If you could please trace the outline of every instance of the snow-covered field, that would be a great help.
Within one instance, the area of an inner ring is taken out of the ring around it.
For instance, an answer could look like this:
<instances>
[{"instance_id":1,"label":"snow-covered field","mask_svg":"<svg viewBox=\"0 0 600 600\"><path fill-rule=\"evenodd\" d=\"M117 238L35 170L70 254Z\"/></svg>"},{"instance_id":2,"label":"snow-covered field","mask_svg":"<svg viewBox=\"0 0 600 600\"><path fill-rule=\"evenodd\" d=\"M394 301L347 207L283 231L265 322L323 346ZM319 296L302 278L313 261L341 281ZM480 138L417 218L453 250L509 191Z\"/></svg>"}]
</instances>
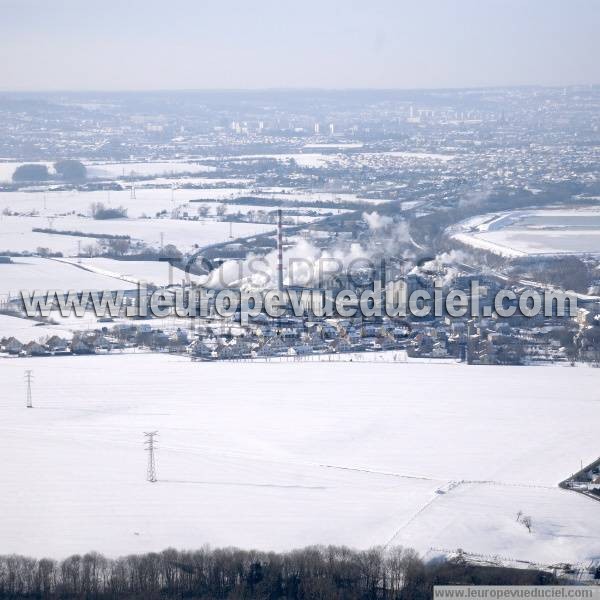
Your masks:
<instances>
[{"instance_id":1,"label":"snow-covered field","mask_svg":"<svg viewBox=\"0 0 600 600\"><path fill-rule=\"evenodd\" d=\"M204 279L188 273L171 265L165 261L125 261L106 258L96 257L94 258L81 258L63 259L67 262L78 265L98 274L121 279L134 283L143 282L162 287L179 283L183 280L201 283Z\"/></svg>"},{"instance_id":2,"label":"snow-covered field","mask_svg":"<svg viewBox=\"0 0 600 600\"><path fill-rule=\"evenodd\" d=\"M70 339L73 334L68 328L48 325L29 319L22 318L15 316L0 314L0 338L5 337L14 337L22 343L25 344L31 341L36 341L56 335L61 337Z\"/></svg>"},{"instance_id":3,"label":"snow-covered field","mask_svg":"<svg viewBox=\"0 0 600 600\"><path fill-rule=\"evenodd\" d=\"M426 553L432 546L550 563L588 559L600 556L600 503L556 487L559 481L600 454L596 424L600 413L600 370L589 368L549 367L472 367L454 364L376 363L194 363L177 356L140 354L81 357L0 360L0 450L1 456L0 553L18 552L57 556L94 549L112 555L161 549L170 546L193 548L204 544L281 549L325 542L363 547L379 544L405 544ZM158 483L146 483L143 431L159 430ZM34 410L26 410L23 370L34 371ZM519 510L533 518L532 534L515 520Z\"/></svg>"},{"instance_id":4,"label":"snow-covered field","mask_svg":"<svg viewBox=\"0 0 600 600\"><path fill-rule=\"evenodd\" d=\"M282 162L294 161L300 168L325 168L335 164L339 164L344 155L338 154L327 154L311 152L305 153L273 154L246 155L242 155L229 159L241 162L246 162L259 161L267 159L276 160Z\"/></svg>"},{"instance_id":5,"label":"snow-covered field","mask_svg":"<svg viewBox=\"0 0 600 600\"><path fill-rule=\"evenodd\" d=\"M20 290L86 290L102 290L106 289L115 290L127 290L136 289L134 284L119 279L83 269L74 264L69 264L57 260L34 257L15 257L10 264L0 264L0 297L7 296L18 297Z\"/></svg>"},{"instance_id":6,"label":"snow-covered field","mask_svg":"<svg viewBox=\"0 0 600 600\"><path fill-rule=\"evenodd\" d=\"M125 177L164 175L173 175L181 173L193 173L212 172L216 170L215 167L203 165L187 161L151 161L147 162L140 162L102 163L96 162L86 163L88 175L88 177L112 178Z\"/></svg>"},{"instance_id":7,"label":"snow-covered field","mask_svg":"<svg viewBox=\"0 0 600 600\"><path fill-rule=\"evenodd\" d=\"M291 188L262 188L251 194L254 197L272 200L293 201L303 205L309 205L316 202L322 202L334 204L349 204L358 203L362 204L367 203L375 205L384 201L364 198L355 193L340 193L317 191L298 190Z\"/></svg>"},{"instance_id":8,"label":"snow-covered field","mask_svg":"<svg viewBox=\"0 0 600 600\"><path fill-rule=\"evenodd\" d=\"M0 212L6 209L21 214L34 213L46 217L70 213L89 215L91 204L99 202L108 207L127 207L128 216L134 218L155 216L159 212L165 210L169 212L182 205L187 205L191 200L200 198L222 200L236 198L246 193L242 188L176 189L172 193L171 189L155 187L156 188L135 188L135 199L131 199L131 190L127 189L120 191L90 191L82 192L74 190L66 191L34 191L0 192ZM188 205L192 213L196 212L198 205Z\"/></svg>"},{"instance_id":9,"label":"snow-covered field","mask_svg":"<svg viewBox=\"0 0 600 600\"><path fill-rule=\"evenodd\" d=\"M514 257L536 255L589 254L600 254L600 210L579 208L577 209L563 209L528 211L515 211L508 213L485 215L472 218L452 228L451 237L462 243L501 255Z\"/></svg>"},{"instance_id":10,"label":"snow-covered field","mask_svg":"<svg viewBox=\"0 0 600 600\"><path fill-rule=\"evenodd\" d=\"M190 251L198 247L229 240L231 234L234 238L251 236L273 230L275 226L271 224L251 223L233 223L211 220L196 221L173 219L116 219L102 220L68 215L54 218L50 221L45 218L37 216L3 216L0 220L0 251L26 251L35 252L38 247L47 248L54 252L61 252L66 256L77 256L80 243L82 248L90 244L95 245L99 240L92 237L33 232L33 228L51 228L56 230L108 235L128 235L134 240L140 240L150 246L157 248L161 246L161 233L163 245L172 244L182 251Z\"/></svg>"},{"instance_id":11,"label":"snow-covered field","mask_svg":"<svg viewBox=\"0 0 600 600\"><path fill-rule=\"evenodd\" d=\"M341 152L342 149L353 150L359 149L360 145L351 144L343 145L335 144L331 145L310 145L305 147L310 150L316 150L326 148L333 150L338 148L340 152L332 153L304 152L300 153L278 154L244 155L229 159L246 162L270 159L285 162L294 161L300 168L325 168L334 167L347 168L351 166L358 167L368 165L386 165L407 164L411 162L444 162L454 159L455 155L450 155L422 152L355 152L347 153Z\"/></svg>"},{"instance_id":12,"label":"snow-covered field","mask_svg":"<svg viewBox=\"0 0 600 600\"><path fill-rule=\"evenodd\" d=\"M180 161L130 162L86 162L88 178L111 178L160 175L172 175L182 173L203 173L215 171L215 167L208 166L184 160ZM0 161L0 182L11 182L14 171L24 162ZM43 162L35 164L43 164L52 170L52 162Z\"/></svg>"},{"instance_id":13,"label":"snow-covered field","mask_svg":"<svg viewBox=\"0 0 600 600\"><path fill-rule=\"evenodd\" d=\"M145 182L143 187L135 187L135 198L131 198L131 190L127 188L121 191L51 191L31 190L8 192L0 192L0 251L4 249L2 240L10 233L18 234L20 230L12 232L3 221L11 218L2 212L43 219L41 223L34 226L49 227L49 219L56 221L66 216L79 215L90 216L92 203L101 203L108 207L125 207L129 218L154 217L163 211L170 215L175 211L182 217L186 212L189 217L195 217L202 208L208 208L211 216L215 215L216 207L224 203L229 214L254 212L262 210L269 212L275 210L272 201L277 200L296 203L307 207L316 202L339 203L363 203L380 204L381 200L368 200L360 198L356 194L301 190L280 187L274 188L234 187L191 189L171 189L167 187L147 187L149 182ZM228 204L228 202L246 196L268 200L266 207L259 204ZM330 212L337 209L316 207L306 209L317 212ZM294 219L304 221L314 220L314 217L294 217ZM192 202L199 199L204 201L200 203ZM43 246L43 237L39 245Z\"/></svg>"}]
</instances>

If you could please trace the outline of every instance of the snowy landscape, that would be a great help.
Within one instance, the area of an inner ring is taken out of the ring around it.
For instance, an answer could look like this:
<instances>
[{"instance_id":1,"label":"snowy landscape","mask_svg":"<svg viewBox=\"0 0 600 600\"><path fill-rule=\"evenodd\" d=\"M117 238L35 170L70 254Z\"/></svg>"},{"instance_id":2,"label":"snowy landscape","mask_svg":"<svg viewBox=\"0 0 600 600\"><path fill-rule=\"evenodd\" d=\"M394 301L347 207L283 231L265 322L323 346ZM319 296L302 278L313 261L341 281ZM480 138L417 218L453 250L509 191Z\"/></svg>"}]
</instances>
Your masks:
<instances>
[{"instance_id":1,"label":"snowy landscape","mask_svg":"<svg viewBox=\"0 0 600 600\"><path fill-rule=\"evenodd\" d=\"M469 552L547 564L590 561L600 553L600 525L597 502L556 486L581 463L597 457L597 434L588 424L597 420L599 370L587 368L549 367L470 367L456 364L392 363L251 363L235 365L235 378L230 363L190 363L184 358L145 354L97 357L47 358L0 361L0 381L5 392L0 408L2 455L12 457L3 463L3 493L0 502L0 553L35 551L58 558L92 548L109 555L212 544L283 550L315 543L343 544L363 548L378 545L405 545L426 553L460 547ZM159 430L156 485L146 482L143 431ZM34 369L33 409L24 408L23 368ZM531 534L517 519L519 511L532 517Z\"/></svg>"},{"instance_id":2,"label":"snowy landscape","mask_svg":"<svg viewBox=\"0 0 600 600\"><path fill-rule=\"evenodd\" d=\"M600 597L600 36L600 4L587 0L375 2L256 2L13 0L0 5L0 600L428 600L440 598Z\"/></svg>"},{"instance_id":3,"label":"snowy landscape","mask_svg":"<svg viewBox=\"0 0 600 600\"><path fill-rule=\"evenodd\" d=\"M286 551L316 544L380 549L414 548L424 561L459 556L477 564L570 572L589 579L600 565L600 449L597 432L600 373L600 216L593 155L583 147L569 160L545 161L548 151L564 157L564 146L592 131L579 108L579 92L546 91L546 104L574 117L563 142L553 144L554 112L540 130L530 129L530 118L539 118L537 94L477 92L468 102L461 96L428 94L376 100L360 111L340 97L329 113L307 117L315 103L273 96L278 111L251 97L243 106L233 99L224 126L222 109L199 103L207 122L192 123L186 110L159 103L164 131L134 112L126 118L112 105L89 109L119 141L119 152L81 145L65 165L79 175L67 179L59 157L66 153L51 135L26 161L7 147L0 169L0 448L3 457L0 502L0 554L32 554L58 559L95 550L113 559L126 554L215 547ZM413 290L459 290L471 299L474 280L490 291L484 313L453 318L446 314L424 317L294 314L289 310L276 320L260 314L243 324L239 314L168 315L142 315L136 294L139 284L185 297L193 286L251 292L307 290L334 294L345 285L358 292L372 285L382 263ZM88 309L83 316L28 314L20 296L22 290L42 298L47 290L69 291L106 290L138 310L102 316ZM572 314L499 317L491 293L506 287L512 292L574 290L580 303ZM286 260L320 268L331 260L345 268L339 280L297 280ZM498 130L508 130L516 148L528 134L533 139L531 155L485 144ZM154 477L144 434L157 430ZM480 138L481 152L463 144L465 132ZM251 277L248 265L262 259L267 270ZM40 181L20 180L22 171L42 172ZM80 119L58 101L65 122ZM286 114L293 127L263 114Z\"/></svg>"}]
</instances>

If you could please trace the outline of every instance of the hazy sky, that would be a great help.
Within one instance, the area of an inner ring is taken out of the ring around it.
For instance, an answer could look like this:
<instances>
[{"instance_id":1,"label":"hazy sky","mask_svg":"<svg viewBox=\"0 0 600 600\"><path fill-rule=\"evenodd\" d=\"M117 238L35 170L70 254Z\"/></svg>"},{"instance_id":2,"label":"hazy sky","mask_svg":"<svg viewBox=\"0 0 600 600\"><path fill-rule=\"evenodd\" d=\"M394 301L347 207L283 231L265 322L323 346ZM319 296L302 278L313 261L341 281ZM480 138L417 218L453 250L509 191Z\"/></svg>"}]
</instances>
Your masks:
<instances>
[{"instance_id":1,"label":"hazy sky","mask_svg":"<svg viewBox=\"0 0 600 600\"><path fill-rule=\"evenodd\" d=\"M519 84L558 85L600 83L600 0L583 0L257 0L0 0L0 90L256 88L273 87L379 88L458 87Z\"/></svg>"}]
</instances>

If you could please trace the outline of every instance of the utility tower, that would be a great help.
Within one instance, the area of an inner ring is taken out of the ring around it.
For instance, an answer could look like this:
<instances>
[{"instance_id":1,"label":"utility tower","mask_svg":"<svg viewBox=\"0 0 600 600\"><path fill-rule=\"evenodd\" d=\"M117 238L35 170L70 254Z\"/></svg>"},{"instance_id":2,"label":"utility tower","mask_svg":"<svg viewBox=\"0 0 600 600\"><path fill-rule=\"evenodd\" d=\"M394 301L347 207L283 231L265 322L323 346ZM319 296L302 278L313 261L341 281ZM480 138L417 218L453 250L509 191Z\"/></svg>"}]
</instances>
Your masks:
<instances>
[{"instance_id":1,"label":"utility tower","mask_svg":"<svg viewBox=\"0 0 600 600\"><path fill-rule=\"evenodd\" d=\"M33 408L32 399L32 395L31 384L33 376L32 374L32 370L26 370L25 373L25 379L27 386L27 405L26 403L27 408Z\"/></svg>"},{"instance_id":2,"label":"utility tower","mask_svg":"<svg viewBox=\"0 0 600 600\"><path fill-rule=\"evenodd\" d=\"M147 476L147 481L152 482L157 482L155 459L155 455L156 443L155 438L158 434L157 430L150 432L144 432L146 439L144 444L148 453Z\"/></svg>"},{"instance_id":3,"label":"utility tower","mask_svg":"<svg viewBox=\"0 0 600 600\"><path fill-rule=\"evenodd\" d=\"M130 199L136 199L136 193L135 186L132 182L130 190Z\"/></svg>"}]
</instances>

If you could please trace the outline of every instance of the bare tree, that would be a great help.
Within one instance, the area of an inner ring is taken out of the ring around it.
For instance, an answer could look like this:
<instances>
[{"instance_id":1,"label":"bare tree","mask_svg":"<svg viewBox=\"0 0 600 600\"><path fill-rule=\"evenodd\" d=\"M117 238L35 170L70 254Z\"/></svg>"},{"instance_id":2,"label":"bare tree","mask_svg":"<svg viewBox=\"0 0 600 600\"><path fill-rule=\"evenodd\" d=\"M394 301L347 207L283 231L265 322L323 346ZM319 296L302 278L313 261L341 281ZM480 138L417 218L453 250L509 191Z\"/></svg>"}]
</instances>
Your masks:
<instances>
[{"instance_id":1,"label":"bare tree","mask_svg":"<svg viewBox=\"0 0 600 600\"><path fill-rule=\"evenodd\" d=\"M84 256L92 257L96 255L99 251L98 245L96 244L87 244L81 247L81 254Z\"/></svg>"},{"instance_id":2,"label":"bare tree","mask_svg":"<svg viewBox=\"0 0 600 600\"><path fill-rule=\"evenodd\" d=\"M119 255L123 255L127 253L130 248L130 239L124 238L112 238L108 240L107 239L106 244L107 250L112 254Z\"/></svg>"}]
</instances>

